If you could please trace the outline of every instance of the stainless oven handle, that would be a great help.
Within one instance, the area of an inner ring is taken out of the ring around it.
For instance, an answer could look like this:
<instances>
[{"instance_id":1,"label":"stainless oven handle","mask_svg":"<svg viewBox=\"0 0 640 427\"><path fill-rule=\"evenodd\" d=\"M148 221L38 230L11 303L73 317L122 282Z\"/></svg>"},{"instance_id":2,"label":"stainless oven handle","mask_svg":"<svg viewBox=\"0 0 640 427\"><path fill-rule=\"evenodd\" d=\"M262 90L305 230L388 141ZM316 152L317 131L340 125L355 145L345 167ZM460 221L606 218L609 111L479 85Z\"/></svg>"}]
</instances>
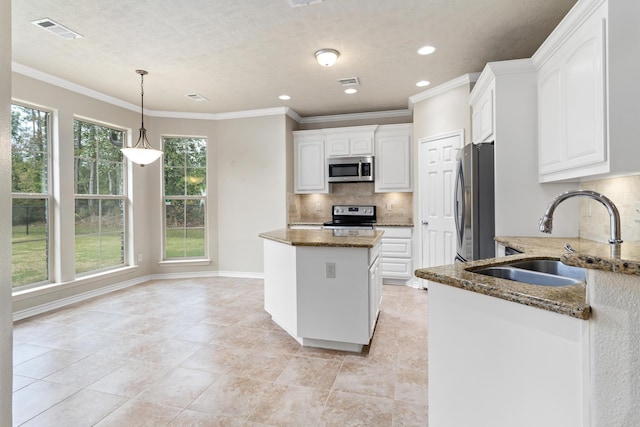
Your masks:
<instances>
[{"instance_id":1,"label":"stainless oven handle","mask_svg":"<svg viewBox=\"0 0 640 427\"><path fill-rule=\"evenodd\" d=\"M359 161L358 164L358 177L362 177L362 161Z\"/></svg>"}]
</instances>

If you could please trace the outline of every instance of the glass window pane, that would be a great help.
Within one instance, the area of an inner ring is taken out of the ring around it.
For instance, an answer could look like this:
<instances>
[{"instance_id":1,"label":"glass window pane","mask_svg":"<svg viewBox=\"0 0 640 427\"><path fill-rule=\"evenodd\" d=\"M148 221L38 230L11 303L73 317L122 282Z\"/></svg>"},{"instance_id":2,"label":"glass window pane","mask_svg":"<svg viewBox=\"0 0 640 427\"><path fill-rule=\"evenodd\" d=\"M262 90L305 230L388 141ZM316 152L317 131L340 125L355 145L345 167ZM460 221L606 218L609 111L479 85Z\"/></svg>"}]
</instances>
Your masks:
<instances>
[{"instance_id":1,"label":"glass window pane","mask_svg":"<svg viewBox=\"0 0 640 427\"><path fill-rule=\"evenodd\" d=\"M165 166L170 167L184 167L185 163L185 154L181 144L179 143L180 139L174 138L164 138L163 143L163 154L164 162Z\"/></svg>"},{"instance_id":2,"label":"glass window pane","mask_svg":"<svg viewBox=\"0 0 640 427\"><path fill-rule=\"evenodd\" d=\"M168 199L165 202L165 224L168 229L173 228L184 228L184 200Z\"/></svg>"},{"instance_id":3,"label":"glass window pane","mask_svg":"<svg viewBox=\"0 0 640 427\"><path fill-rule=\"evenodd\" d=\"M198 167L206 167L206 140L202 139L190 139L185 143L185 148L187 155L187 166Z\"/></svg>"},{"instance_id":4,"label":"glass window pane","mask_svg":"<svg viewBox=\"0 0 640 427\"><path fill-rule=\"evenodd\" d=\"M100 194L119 195L123 194L123 163L120 148L124 139L124 132L95 124L74 120L74 143L76 194Z\"/></svg>"},{"instance_id":5,"label":"glass window pane","mask_svg":"<svg viewBox=\"0 0 640 427\"><path fill-rule=\"evenodd\" d=\"M27 107L12 105L11 109L12 117L12 191L18 193L37 193L48 194L49 118L49 113Z\"/></svg>"},{"instance_id":6,"label":"glass window pane","mask_svg":"<svg viewBox=\"0 0 640 427\"><path fill-rule=\"evenodd\" d=\"M109 161L100 160L98 164L99 176L99 180L98 187L101 195L102 194L118 195L123 194L123 187L122 167L121 163Z\"/></svg>"},{"instance_id":7,"label":"glass window pane","mask_svg":"<svg viewBox=\"0 0 640 427\"><path fill-rule=\"evenodd\" d=\"M184 257L185 250L184 245L185 241L185 237L184 235L185 231L182 227L178 229L167 229L165 238L166 246L166 258L179 258Z\"/></svg>"},{"instance_id":8,"label":"glass window pane","mask_svg":"<svg viewBox=\"0 0 640 427\"><path fill-rule=\"evenodd\" d=\"M196 227L204 227L205 204L204 200L186 200L185 221L185 227L189 228Z\"/></svg>"},{"instance_id":9,"label":"glass window pane","mask_svg":"<svg viewBox=\"0 0 640 427\"><path fill-rule=\"evenodd\" d=\"M205 255L205 247L204 228L198 228L192 229L190 228L186 230L185 249L186 251L185 256L190 257L201 257Z\"/></svg>"},{"instance_id":10,"label":"glass window pane","mask_svg":"<svg viewBox=\"0 0 640 427\"><path fill-rule=\"evenodd\" d=\"M14 198L12 202L12 286L14 287L48 280L48 203L46 199L18 199Z\"/></svg>"},{"instance_id":11,"label":"glass window pane","mask_svg":"<svg viewBox=\"0 0 640 427\"><path fill-rule=\"evenodd\" d=\"M185 195L185 188L184 169L182 168L167 167L164 174L165 176L165 195L174 196Z\"/></svg>"},{"instance_id":12,"label":"glass window pane","mask_svg":"<svg viewBox=\"0 0 640 427\"><path fill-rule=\"evenodd\" d=\"M188 168L186 171L185 181L186 183L186 195L194 195L201 196L206 194L206 168Z\"/></svg>"},{"instance_id":13,"label":"glass window pane","mask_svg":"<svg viewBox=\"0 0 640 427\"><path fill-rule=\"evenodd\" d=\"M75 245L76 259L76 273L80 273L122 265L125 261L124 250L124 200L76 199Z\"/></svg>"}]
</instances>

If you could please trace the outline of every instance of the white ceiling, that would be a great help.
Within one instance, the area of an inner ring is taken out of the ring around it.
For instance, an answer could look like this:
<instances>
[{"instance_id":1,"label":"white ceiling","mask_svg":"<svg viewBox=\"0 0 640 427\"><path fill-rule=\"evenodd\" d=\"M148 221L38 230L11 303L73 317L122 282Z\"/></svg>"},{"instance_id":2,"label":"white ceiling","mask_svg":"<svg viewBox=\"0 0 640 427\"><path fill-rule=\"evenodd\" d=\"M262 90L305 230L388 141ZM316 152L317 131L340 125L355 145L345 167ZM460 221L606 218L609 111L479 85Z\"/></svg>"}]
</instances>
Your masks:
<instances>
[{"instance_id":1,"label":"white ceiling","mask_svg":"<svg viewBox=\"0 0 640 427\"><path fill-rule=\"evenodd\" d=\"M409 97L428 89L414 86L418 80L429 80L433 87L467 73L481 71L485 62L530 57L577 0L329 0L309 6L292 8L287 0L12 0L13 61L138 106L140 79L135 69L146 69L150 73L145 79L145 107L155 111L217 113L288 106L302 116L311 116L406 109ZM83 35L80 39L66 40L29 23L46 16ZM322 48L335 48L342 53L335 66L326 69L315 62L314 52ZM336 79L357 76L361 83L358 94L346 96ZM430 56L418 56L416 50L427 43L438 49ZM195 91L207 98L208 102L195 102L184 96ZM277 98L286 93L293 98L284 102Z\"/></svg>"}]
</instances>

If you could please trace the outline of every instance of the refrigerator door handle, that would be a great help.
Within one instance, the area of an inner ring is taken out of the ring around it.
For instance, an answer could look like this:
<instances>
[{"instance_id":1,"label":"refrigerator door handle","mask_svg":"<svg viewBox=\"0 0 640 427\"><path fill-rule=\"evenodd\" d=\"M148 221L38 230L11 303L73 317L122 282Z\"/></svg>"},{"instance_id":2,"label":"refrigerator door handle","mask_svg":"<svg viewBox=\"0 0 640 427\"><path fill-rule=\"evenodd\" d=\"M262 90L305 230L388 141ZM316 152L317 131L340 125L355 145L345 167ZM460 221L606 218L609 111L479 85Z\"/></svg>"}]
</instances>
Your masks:
<instances>
[{"instance_id":1,"label":"refrigerator door handle","mask_svg":"<svg viewBox=\"0 0 640 427\"><path fill-rule=\"evenodd\" d=\"M454 217L459 245L461 247L464 234L464 220L465 222L464 214L466 206L465 207L464 186L463 165L462 163L463 159L462 158L458 160L458 168L454 188L455 199L454 210ZM463 216L459 215L462 210ZM462 189L462 193L458 192Z\"/></svg>"}]
</instances>

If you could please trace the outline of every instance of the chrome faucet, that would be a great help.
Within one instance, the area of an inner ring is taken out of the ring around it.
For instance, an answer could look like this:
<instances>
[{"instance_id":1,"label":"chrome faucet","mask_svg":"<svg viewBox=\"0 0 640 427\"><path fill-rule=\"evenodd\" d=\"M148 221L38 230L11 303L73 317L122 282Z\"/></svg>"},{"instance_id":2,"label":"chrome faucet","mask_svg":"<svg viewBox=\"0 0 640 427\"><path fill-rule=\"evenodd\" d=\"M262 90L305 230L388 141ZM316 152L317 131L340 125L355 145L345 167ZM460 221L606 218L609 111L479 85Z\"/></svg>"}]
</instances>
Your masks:
<instances>
[{"instance_id":1,"label":"chrome faucet","mask_svg":"<svg viewBox=\"0 0 640 427\"><path fill-rule=\"evenodd\" d=\"M558 205L565 200L574 197L587 197L596 200L605 206L610 216L610 237L608 242L611 244L611 251L612 257L620 257L620 244L622 243L621 234L620 215L618 210L614 203L607 197L599 193L588 190L576 190L563 193L555 197L547 208L544 215L539 222L539 230L544 233L551 233L552 229L553 214Z\"/></svg>"}]
</instances>

